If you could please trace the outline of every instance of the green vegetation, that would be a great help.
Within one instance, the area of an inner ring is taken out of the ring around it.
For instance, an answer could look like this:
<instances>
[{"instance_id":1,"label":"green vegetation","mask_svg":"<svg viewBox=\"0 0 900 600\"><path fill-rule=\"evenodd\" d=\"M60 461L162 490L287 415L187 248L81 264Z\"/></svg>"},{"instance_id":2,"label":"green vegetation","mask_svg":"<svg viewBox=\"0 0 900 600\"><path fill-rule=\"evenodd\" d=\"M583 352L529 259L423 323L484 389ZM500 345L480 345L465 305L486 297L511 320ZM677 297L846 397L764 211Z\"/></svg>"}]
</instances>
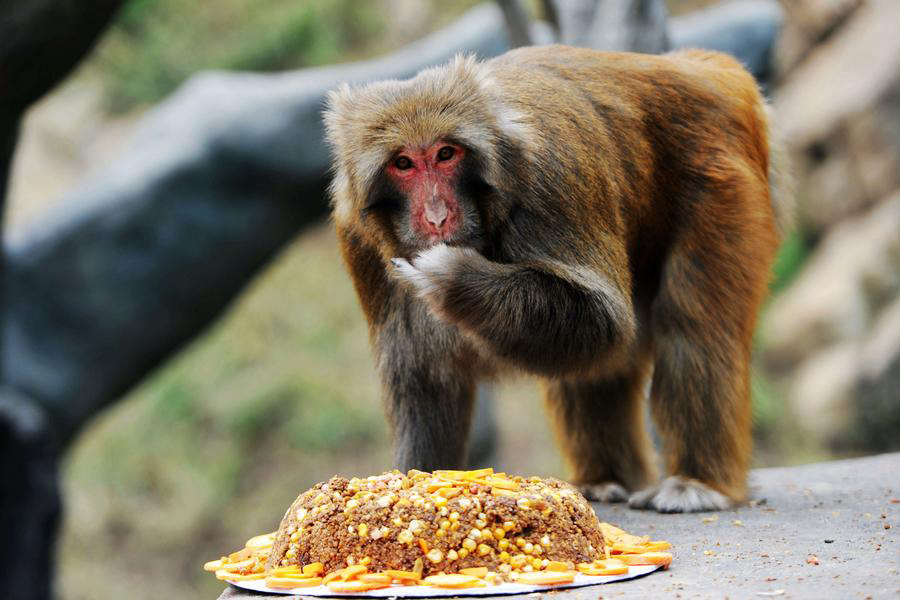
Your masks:
<instances>
[{"instance_id":1,"label":"green vegetation","mask_svg":"<svg viewBox=\"0 0 900 600\"><path fill-rule=\"evenodd\" d=\"M205 3L192 0L131 0L125 7L99 49L93 63L105 88L110 109L117 112L161 100L196 71L208 69L271 71L328 64L368 56L409 41L455 16L477 2L465 0L448 4L430 0L410 3L385 0L220 0ZM394 9L399 3L405 10L399 16Z\"/></svg>"}]
</instances>

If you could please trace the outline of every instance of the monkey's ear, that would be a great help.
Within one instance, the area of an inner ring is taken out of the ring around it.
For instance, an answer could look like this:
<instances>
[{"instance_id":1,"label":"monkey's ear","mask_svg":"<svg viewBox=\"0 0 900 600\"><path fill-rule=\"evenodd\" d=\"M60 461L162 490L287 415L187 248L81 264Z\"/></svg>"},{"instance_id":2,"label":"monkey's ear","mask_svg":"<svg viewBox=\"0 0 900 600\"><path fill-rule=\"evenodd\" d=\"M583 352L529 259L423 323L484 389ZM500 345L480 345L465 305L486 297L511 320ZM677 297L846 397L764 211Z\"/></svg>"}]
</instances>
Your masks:
<instances>
[{"instance_id":1,"label":"monkey's ear","mask_svg":"<svg viewBox=\"0 0 900 600\"><path fill-rule=\"evenodd\" d=\"M333 147L339 147L344 138L342 132L346 129L350 112L353 102L354 91L349 84L343 83L335 89L329 91L326 97L326 106L323 113L326 135L326 141Z\"/></svg>"}]
</instances>

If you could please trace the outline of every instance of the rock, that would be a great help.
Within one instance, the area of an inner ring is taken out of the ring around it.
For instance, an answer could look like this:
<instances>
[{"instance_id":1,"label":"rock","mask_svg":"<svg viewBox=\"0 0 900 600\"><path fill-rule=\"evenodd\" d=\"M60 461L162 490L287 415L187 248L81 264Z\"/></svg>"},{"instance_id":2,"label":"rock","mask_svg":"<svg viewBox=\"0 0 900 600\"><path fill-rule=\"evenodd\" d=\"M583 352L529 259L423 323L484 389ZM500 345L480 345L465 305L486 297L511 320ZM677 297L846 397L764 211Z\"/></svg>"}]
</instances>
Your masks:
<instances>
[{"instance_id":1,"label":"rock","mask_svg":"<svg viewBox=\"0 0 900 600\"><path fill-rule=\"evenodd\" d=\"M874 451L883 451L900 448L900 351L900 297L898 297L879 317L862 351L860 361L860 373L854 392L855 420L845 443L853 448Z\"/></svg>"},{"instance_id":2,"label":"rock","mask_svg":"<svg viewBox=\"0 0 900 600\"><path fill-rule=\"evenodd\" d=\"M793 373L791 386L787 396L789 407L794 416L794 421L800 429L824 446L834 446L836 440L845 435L855 417L853 402L855 387L860 373L859 356L859 344L853 340L832 346L815 353L804 361Z\"/></svg>"},{"instance_id":3,"label":"rock","mask_svg":"<svg viewBox=\"0 0 900 600\"><path fill-rule=\"evenodd\" d=\"M895 34L895 24L900 22L900 1L873 0L857 9L840 28L811 54L790 76L779 89L775 101L777 126L792 150L797 174L808 174L806 185L801 187L800 220L814 236L842 218L858 213L900 185L900 36Z\"/></svg>"},{"instance_id":4,"label":"rock","mask_svg":"<svg viewBox=\"0 0 900 600\"><path fill-rule=\"evenodd\" d=\"M784 373L816 351L838 343L861 339L868 329L874 314L892 297L900 291L900 192L897 192L862 216L836 226L820 244L797 279L784 294L775 299L763 324L763 338L766 342L765 363L774 371Z\"/></svg>"},{"instance_id":5,"label":"rock","mask_svg":"<svg viewBox=\"0 0 900 600\"><path fill-rule=\"evenodd\" d=\"M824 140L850 117L861 113L892 91L900 80L900 35L895 34L900 20L900 3L893 0L871 0L856 10L839 31L815 49L814 53L795 70L779 89L775 101L779 125L786 139L793 148L803 149Z\"/></svg>"},{"instance_id":6,"label":"rock","mask_svg":"<svg viewBox=\"0 0 900 600\"><path fill-rule=\"evenodd\" d=\"M786 16L786 25L778 44L777 55L778 71L783 74L793 68L809 51L817 43L827 36L851 13L860 6L863 0L781 0Z\"/></svg>"}]
</instances>

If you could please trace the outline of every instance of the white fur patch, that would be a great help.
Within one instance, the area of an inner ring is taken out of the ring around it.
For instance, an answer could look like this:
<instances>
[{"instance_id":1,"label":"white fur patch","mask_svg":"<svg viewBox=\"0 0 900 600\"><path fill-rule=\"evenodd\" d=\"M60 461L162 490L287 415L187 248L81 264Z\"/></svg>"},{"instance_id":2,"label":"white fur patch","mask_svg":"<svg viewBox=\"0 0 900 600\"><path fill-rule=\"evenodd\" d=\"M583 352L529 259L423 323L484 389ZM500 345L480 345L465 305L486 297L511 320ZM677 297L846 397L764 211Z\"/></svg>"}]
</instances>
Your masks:
<instances>
[{"instance_id":1,"label":"white fur patch","mask_svg":"<svg viewBox=\"0 0 900 600\"><path fill-rule=\"evenodd\" d=\"M674 513L722 510L733 507L733 503L729 498L698 481L678 476L670 476L658 484L647 489L637 492L630 497L629 504L630 508L647 509L653 509L663 513Z\"/></svg>"},{"instance_id":2,"label":"white fur patch","mask_svg":"<svg viewBox=\"0 0 900 600\"><path fill-rule=\"evenodd\" d=\"M446 244L438 244L421 252L410 262L402 258L393 259L396 274L415 288L421 296L431 296L438 292L453 276L456 267L461 259L465 257L470 250L447 246Z\"/></svg>"},{"instance_id":3,"label":"white fur patch","mask_svg":"<svg viewBox=\"0 0 900 600\"><path fill-rule=\"evenodd\" d=\"M592 501L612 503L615 502L623 502L629 499L628 493L623 486L615 482L605 482L607 483L584 484L579 486L579 490L588 500Z\"/></svg>"}]
</instances>

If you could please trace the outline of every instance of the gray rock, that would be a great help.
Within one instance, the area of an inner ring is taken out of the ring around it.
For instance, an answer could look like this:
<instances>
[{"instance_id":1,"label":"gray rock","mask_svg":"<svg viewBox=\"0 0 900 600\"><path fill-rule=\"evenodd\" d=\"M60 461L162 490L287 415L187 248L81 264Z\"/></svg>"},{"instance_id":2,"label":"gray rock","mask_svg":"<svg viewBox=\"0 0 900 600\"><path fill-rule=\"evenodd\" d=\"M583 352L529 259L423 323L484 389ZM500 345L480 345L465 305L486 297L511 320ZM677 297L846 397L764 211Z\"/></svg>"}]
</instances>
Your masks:
<instances>
[{"instance_id":1,"label":"gray rock","mask_svg":"<svg viewBox=\"0 0 900 600\"><path fill-rule=\"evenodd\" d=\"M788 371L815 351L838 343L863 339L874 317L887 300L900 293L900 191L874 207L864 215L837 225L819 245L794 283L779 297L775 299L763 324L763 336L766 344L765 359L769 367L779 372Z\"/></svg>"}]
</instances>

